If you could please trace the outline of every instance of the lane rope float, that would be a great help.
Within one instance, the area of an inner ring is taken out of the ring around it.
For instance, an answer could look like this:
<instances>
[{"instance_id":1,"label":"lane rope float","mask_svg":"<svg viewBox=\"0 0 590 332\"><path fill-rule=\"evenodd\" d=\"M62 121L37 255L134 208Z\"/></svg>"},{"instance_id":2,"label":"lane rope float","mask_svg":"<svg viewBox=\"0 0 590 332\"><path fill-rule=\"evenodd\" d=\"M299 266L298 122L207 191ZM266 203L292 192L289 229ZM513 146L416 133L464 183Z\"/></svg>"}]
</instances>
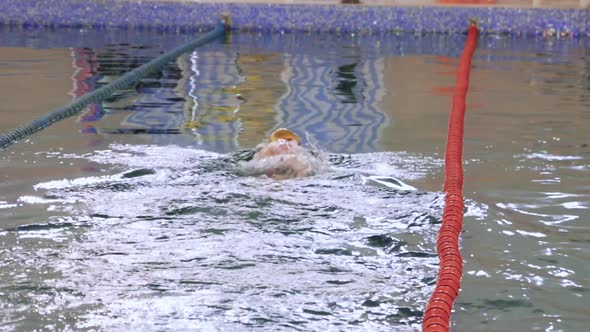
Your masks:
<instances>
[{"instance_id":1,"label":"lane rope float","mask_svg":"<svg viewBox=\"0 0 590 332\"><path fill-rule=\"evenodd\" d=\"M8 131L8 132L0 134L0 150L5 148L14 143L45 128L58 121L78 113L83 109L90 104L99 102L111 96L114 92L128 87L136 83L141 79L153 72L159 69L171 61L183 54L208 43L223 35L225 31L229 28L229 15L222 15L222 20L217 24L213 30L202 36L192 41L177 47L168 52L163 54L147 63L128 72L104 86L76 99L70 103L26 124Z\"/></svg>"},{"instance_id":2,"label":"lane rope float","mask_svg":"<svg viewBox=\"0 0 590 332\"><path fill-rule=\"evenodd\" d=\"M435 289L428 302L424 313L422 325L423 331L430 332L449 331L451 314L454 302L458 294L461 283L463 261L459 248L459 238L463 222L463 176L462 155L465 109L465 101L469 84L472 57L477 45L478 29L475 21L470 21L465 47L461 56L452 102L452 110L450 115L445 156L445 179L444 183L445 201L442 224L437 237L437 251L439 259L439 269Z\"/></svg>"}]
</instances>

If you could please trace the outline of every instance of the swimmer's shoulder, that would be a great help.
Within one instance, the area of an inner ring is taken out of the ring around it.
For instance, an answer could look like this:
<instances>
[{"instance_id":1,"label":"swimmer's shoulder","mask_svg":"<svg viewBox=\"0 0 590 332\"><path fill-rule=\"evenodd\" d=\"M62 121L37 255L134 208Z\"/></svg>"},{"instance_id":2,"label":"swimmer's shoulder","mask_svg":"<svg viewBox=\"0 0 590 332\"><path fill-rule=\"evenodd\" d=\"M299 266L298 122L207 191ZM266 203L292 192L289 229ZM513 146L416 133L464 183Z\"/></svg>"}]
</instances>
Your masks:
<instances>
[{"instance_id":1,"label":"swimmer's shoulder","mask_svg":"<svg viewBox=\"0 0 590 332\"><path fill-rule=\"evenodd\" d=\"M260 152L264 147L262 144L252 149L243 149L231 154L227 160L234 163L251 161L254 157L256 153ZM345 156L346 155L328 154L322 153L321 151L313 149L306 149L306 152L310 154L313 157L322 160L326 160L333 164L337 164L343 162L344 160L351 159L351 155Z\"/></svg>"}]
</instances>

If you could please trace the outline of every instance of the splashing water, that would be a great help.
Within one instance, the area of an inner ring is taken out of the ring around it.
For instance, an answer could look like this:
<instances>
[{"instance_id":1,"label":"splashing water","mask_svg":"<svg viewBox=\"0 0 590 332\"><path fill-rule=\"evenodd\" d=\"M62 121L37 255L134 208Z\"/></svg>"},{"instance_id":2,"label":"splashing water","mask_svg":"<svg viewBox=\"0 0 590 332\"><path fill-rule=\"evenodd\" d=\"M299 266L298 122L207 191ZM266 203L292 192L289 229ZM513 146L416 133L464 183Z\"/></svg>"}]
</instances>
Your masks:
<instances>
[{"instance_id":1,"label":"splashing water","mask_svg":"<svg viewBox=\"0 0 590 332\"><path fill-rule=\"evenodd\" d=\"M329 170L329 164L324 156L325 153L315 150L309 150L303 147L283 140L275 141L267 144L260 144L256 149L250 160L239 161L238 165L239 173L252 176L265 175L275 180L303 177L320 174Z\"/></svg>"},{"instance_id":2,"label":"splashing water","mask_svg":"<svg viewBox=\"0 0 590 332\"><path fill-rule=\"evenodd\" d=\"M37 321L42 326L79 329L150 329L154 327L177 329L232 329L313 330L346 326L348 330L378 329L387 326L410 330L419 327L422 308L434 282L437 261L433 244L442 209L441 194L421 192L386 174L387 170L378 160L401 159L394 154L332 155L330 169L311 177L277 181L264 177L241 176L237 165L223 155L185 148L127 145L112 145L111 149L77 157L103 164L116 164L122 171L110 175L44 182L35 186L38 196L22 196L21 204L45 204L52 210L64 214L46 224L22 226L2 233L4 240L21 244L11 249L13 269L11 294L22 302L36 303L34 307L16 306L4 311L9 325L18 329L25 322ZM25 242L37 250L22 249ZM35 278L36 273L50 277Z\"/></svg>"}]
</instances>

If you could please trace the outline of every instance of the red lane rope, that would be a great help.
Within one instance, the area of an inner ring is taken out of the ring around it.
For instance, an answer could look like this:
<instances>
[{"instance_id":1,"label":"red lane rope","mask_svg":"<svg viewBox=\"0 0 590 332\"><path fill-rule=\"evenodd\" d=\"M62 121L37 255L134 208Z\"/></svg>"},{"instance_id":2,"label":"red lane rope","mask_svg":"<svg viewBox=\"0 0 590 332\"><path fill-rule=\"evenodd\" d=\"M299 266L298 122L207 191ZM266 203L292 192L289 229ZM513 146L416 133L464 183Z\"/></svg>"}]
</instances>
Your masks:
<instances>
[{"instance_id":1,"label":"red lane rope","mask_svg":"<svg viewBox=\"0 0 590 332\"><path fill-rule=\"evenodd\" d=\"M423 318L423 331L428 332L449 331L451 312L455 299L458 294L461 283L462 271L462 259L459 249L459 238L463 222L463 178L462 155L464 121L465 109L465 100L469 84L469 78L471 66L471 59L477 45L478 28L475 23L471 21L465 46L461 57L452 102L452 110L450 115L445 158L445 180L444 184L445 202L442 225L437 237L437 252L440 261L436 287L426 307Z\"/></svg>"}]
</instances>

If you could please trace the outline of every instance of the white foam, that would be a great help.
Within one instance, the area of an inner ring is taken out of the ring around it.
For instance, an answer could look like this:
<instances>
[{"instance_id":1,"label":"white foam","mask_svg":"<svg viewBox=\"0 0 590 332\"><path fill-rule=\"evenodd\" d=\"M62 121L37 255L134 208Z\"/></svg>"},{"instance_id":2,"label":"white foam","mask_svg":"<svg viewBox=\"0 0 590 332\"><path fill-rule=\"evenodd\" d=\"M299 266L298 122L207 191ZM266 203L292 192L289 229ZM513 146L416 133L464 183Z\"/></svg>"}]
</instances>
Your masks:
<instances>
[{"instance_id":1,"label":"white foam","mask_svg":"<svg viewBox=\"0 0 590 332\"><path fill-rule=\"evenodd\" d=\"M584 158L580 156L565 156L546 153L531 153L533 154L528 154L524 155L525 158L530 159L540 159L550 161L559 161L576 160L580 160Z\"/></svg>"}]
</instances>

